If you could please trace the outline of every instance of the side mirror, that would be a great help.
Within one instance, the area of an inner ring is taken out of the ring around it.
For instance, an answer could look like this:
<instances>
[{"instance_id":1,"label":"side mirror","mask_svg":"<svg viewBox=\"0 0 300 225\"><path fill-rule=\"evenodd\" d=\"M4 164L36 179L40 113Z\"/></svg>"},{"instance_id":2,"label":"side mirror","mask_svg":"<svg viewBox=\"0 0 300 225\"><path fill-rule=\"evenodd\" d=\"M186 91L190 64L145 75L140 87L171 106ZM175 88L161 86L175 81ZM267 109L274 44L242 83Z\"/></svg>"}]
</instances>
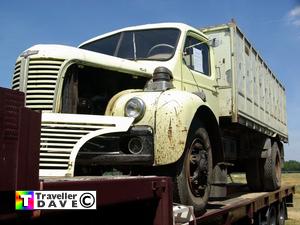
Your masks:
<instances>
[{"instance_id":1,"label":"side mirror","mask_svg":"<svg viewBox=\"0 0 300 225\"><path fill-rule=\"evenodd\" d=\"M186 56L194 54L193 53L193 48L191 47L186 47L183 53L185 57Z\"/></svg>"}]
</instances>

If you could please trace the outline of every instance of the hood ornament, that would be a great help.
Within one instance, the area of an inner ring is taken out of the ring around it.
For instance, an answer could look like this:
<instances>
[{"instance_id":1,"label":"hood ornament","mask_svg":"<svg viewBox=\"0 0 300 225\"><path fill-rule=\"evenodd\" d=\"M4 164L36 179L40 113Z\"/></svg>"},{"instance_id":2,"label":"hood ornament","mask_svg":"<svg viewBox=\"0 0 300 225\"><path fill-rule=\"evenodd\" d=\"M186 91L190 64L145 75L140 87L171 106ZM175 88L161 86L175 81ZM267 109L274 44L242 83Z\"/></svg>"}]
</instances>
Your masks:
<instances>
[{"instance_id":1,"label":"hood ornament","mask_svg":"<svg viewBox=\"0 0 300 225\"><path fill-rule=\"evenodd\" d=\"M38 54L39 52L39 50L27 50L23 52L20 56L21 57L25 58L25 59L32 55Z\"/></svg>"}]
</instances>

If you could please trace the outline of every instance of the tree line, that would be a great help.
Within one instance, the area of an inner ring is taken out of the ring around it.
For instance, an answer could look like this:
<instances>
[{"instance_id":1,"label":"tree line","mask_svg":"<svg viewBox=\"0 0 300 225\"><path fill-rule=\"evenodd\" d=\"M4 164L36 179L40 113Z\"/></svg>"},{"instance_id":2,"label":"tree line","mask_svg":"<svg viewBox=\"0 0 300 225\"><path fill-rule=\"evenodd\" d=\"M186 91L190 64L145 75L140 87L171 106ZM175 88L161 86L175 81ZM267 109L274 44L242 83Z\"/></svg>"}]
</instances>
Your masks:
<instances>
[{"instance_id":1,"label":"tree line","mask_svg":"<svg viewBox=\"0 0 300 225\"><path fill-rule=\"evenodd\" d=\"M282 171L287 172L300 172L300 162L299 162L295 160L288 160L290 161L285 161L283 165Z\"/></svg>"}]
</instances>

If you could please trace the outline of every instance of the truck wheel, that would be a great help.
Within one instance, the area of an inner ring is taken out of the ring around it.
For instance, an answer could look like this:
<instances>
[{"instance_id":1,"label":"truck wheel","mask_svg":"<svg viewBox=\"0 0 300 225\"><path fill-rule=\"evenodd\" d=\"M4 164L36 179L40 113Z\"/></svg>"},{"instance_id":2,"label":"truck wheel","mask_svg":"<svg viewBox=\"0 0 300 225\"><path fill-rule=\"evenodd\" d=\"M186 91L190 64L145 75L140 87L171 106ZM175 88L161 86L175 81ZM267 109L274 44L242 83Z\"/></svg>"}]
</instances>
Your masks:
<instances>
[{"instance_id":1,"label":"truck wheel","mask_svg":"<svg viewBox=\"0 0 300 225\"><path fill-rule=\"evenodd\" d=\"M247 161L246 170L246 178L248 186L252 191L263 191L262 172L263 174L262 163L260 158L256 158L254 159L250 159Z\"/></svg>"},{"instance_id":2,"label":"truck wheel","mask_svg":"<svg viewBox=\"0 0 300 225\"><path fill-rule=\"evenodd\" d=\"M279 204L278 211L278 225L285 225L286 213L286 206L284 201L283 201Z\"/></svg>"},{"instance_id":3,"label":"truck wheel","mask_svg":"<svg viewBox=\"0 0 300 225\"><path fill-rule=\"evenodd\" d=\"M272 191L278 189L281 185L281 159L279 150L278 145L275 141L274 144L273 143L272 148L270 156L267 157L264 166L264 189L267 191Z\"/></svg>"},{"instance_id":4,"label":"truck wheel","mask_svg":"<svg viewBox=\"0 0 300 225\"><path fill-rule=\"evenodd\" d=\"M204 213L206 205L208 201L211 186L210 186L212 178L212 155L211 146L208 134L205 128L201 125L200 127L193 132L188 139L185 151L183 162L179 167L178 175L175 179L174 198L182 204L194 206L194 210L199 213Z\"/></svg>"},{"instance_id":5,"label":"truck wheel","mask_svg":"<svg viewBox=\"0 0 300 225\"><path fill-rule=\"evenodd\" d=\"M277 225L277 219L276 210L274 206L270 206L267 212L267 223L265 224L270 225Z\"/></svg>"}]
</instances>

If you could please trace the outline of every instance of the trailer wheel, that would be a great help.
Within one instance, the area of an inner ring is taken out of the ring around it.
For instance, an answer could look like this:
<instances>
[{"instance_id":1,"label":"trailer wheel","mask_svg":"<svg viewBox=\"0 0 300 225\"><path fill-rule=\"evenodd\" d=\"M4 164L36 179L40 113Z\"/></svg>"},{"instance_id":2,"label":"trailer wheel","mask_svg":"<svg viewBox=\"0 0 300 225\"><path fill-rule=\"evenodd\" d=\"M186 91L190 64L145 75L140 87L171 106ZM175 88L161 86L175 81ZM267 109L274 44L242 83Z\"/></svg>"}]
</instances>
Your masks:
<instances>
[{"instance_id":1,"label":"trailer wheel","mask_svg":"<svg viewBox=\"0 0 300 225\"><path fill-rule=\"evenodd\" d=\"M286 210L285 203L284 201L279 204L278 213L278 225L285 225L286 214Z\"/></svg>"},{"instance_id":2,"label":"trailer wheel","mask_svg":"<svg viewBox=\"0 0 300 225\"><path fill-rule=\"evenodd\" d=\"M261 191L263 190L262 173L263 175L262 163L260 158L256 158L254 159L250 159L247 161L246 168L246 178L248 186L252 191Z\"/></svg>"},{"instance_id":3,"label":"trailer wheel","mask_svg":"<svg viewBox=\"0 0 300 225\"><path fill-rule=\"evenodd\" d=\"M189 205L193 206L195 211L199 213L204 213L206 205L208 201L209 196L211 187L210 186L212 178L212 153L211 146L208 134L206 130L202 124L193 133L192 131L188 139L185 151L183 162L178 167L178 174L175 180L174 196L175 200L179 200L181 204Z\"/></svg>"},{"instance_id":4,"label":"trailer wheel","mask_svg":"<svg viewBox=\"0 0 300 225\"><path fill-rule=\"evenodd\" d=\"M274 142L273 146L272 144L272 148L270 156L267 157L264 166L264 189L267 191L272 191L278 189L281 185L281 159L279 150L277 142Z\"/></svg>"},{"instance_id":5,"label":"trailer wheel","mask_svg":"<svg viewBox=\"0 0 300 225\"><path fill-rule=\"evenodd\" d=\"M270 206L267 212L267 225L277 225L277 219L276 208L274 206Z\"/></svg>"}]
</instances>

